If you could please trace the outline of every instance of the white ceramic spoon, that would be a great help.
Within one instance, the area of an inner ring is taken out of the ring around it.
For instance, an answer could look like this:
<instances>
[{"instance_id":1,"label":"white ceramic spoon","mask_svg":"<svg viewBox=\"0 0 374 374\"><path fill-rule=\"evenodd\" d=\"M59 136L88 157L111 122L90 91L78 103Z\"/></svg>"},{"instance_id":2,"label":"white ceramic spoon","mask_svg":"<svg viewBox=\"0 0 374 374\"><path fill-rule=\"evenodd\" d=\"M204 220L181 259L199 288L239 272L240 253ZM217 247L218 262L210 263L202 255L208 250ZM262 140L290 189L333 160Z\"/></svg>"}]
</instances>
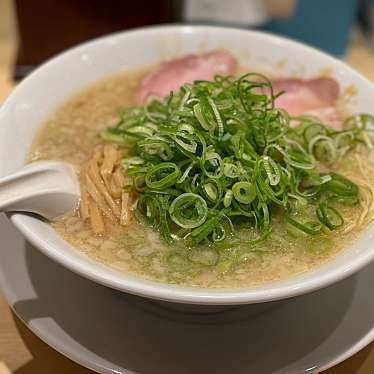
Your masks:
<instances>
[{"instance_id":1,"label":"white ceramic spoon","mask_svg":"<svg viewBox=\"0 0 374 374\"><path fill-rule=\"evenodd\" d=\"M57 161L37 161L24 166L22 169L13 174L0 179L0 212L29 212L37 214L52 221L77 207L80 196L80 192L79 183L75 172L72 166L66 163Z\"/></svg>"}]
</instances>

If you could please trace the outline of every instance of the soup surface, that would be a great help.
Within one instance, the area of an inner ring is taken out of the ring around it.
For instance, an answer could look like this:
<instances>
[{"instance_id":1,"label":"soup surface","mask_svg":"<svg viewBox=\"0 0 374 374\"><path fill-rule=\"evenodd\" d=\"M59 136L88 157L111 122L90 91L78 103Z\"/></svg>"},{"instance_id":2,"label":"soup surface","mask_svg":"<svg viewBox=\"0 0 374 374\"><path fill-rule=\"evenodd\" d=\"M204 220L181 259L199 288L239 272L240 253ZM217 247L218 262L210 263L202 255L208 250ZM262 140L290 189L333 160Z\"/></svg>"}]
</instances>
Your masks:
<instances>
[{"instance_id":1,"label":"soup surface","mask_svg":"<svg viewBox=\"0 0 374 374\"><path fill-rule=\"evenodd\" d=\"M363 192L360 204L341 208L346 222L341 228L333 231L325 230L319 235L306 235L296 231L275 214L273 218L273 232L269 238L255 246L246 248L242 246L224 249L217 264L209 250L199 249L199 253L190 253L198 261L190 261L181 255L183 251L183 244L178 242L172 246L165 243L156 230L142 222L134 219L125 227L107 221L105 234L95 235L88 222L83 220L77 211L51 224L61 236L78 250L93 259L112 268L141 277L160 281L200 287L240 287L281 280L309 270L321 264L349 245L355 239L361 228L356 222L363 220L362 213L372 201L373 196L370 187L374 173L363 175L362 170L363 161L371 166L370 155L366 150L362 149L345 157L344 162L334 164L334 169L345 175L352 177ZM116 123L120 109L134 105L134 94L146 70L137 70L122 73L105 79L86 88L72 97L47 118L35 139L28 157L28 162L44 159L62 160L74 164L78 173L82 164L90 158L94 146L103 142L99 135L101 131ZM239 234L243 239L251 235L250 229L242 228Z\"/></svg>"}]
</instances>

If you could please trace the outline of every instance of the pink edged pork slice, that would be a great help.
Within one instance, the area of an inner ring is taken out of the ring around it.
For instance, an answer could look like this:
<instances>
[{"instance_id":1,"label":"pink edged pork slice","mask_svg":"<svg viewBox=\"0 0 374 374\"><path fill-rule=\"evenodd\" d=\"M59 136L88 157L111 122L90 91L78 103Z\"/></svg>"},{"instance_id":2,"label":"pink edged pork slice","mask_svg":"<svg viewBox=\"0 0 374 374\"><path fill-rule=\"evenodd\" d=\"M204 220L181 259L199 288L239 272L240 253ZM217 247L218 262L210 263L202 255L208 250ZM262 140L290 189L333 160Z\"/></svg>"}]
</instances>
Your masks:
<instances>
[{"instance_id":1,"label":"pink edged pork slice","mask_svg":"<svg viewBox=\"0 0 374 374\"><path fill-rule=\"evenodd\" d=\"M177 91L184 83L192 83L196 80L212 80L215 75L229 75L235 73L237 66L237 61L229 52L223 51L212 51L200 55L192 54L163 63L152 72L145 76L137 93L136 100L138 105L142 105L151 97L163 97L167 95L172 91Z\"/></svg>"},{"instance_id":2,"label":"pink edged pork slice","mask_svg":"<svg viewBox=\"0 0 374 374\"><path fill-rule=\"evenodd\" d=\"M323 122L336 129L341 129L341 117L335 108L336 102L339 95L339 85L334 79L326 77L321 77L308 80L300 79L276 79L272 81L274 93L284 92L275 102L276 107L283 108L292 116L297 116L303 114L309 114L317 117Z\"/></svg>"}]
</instances>

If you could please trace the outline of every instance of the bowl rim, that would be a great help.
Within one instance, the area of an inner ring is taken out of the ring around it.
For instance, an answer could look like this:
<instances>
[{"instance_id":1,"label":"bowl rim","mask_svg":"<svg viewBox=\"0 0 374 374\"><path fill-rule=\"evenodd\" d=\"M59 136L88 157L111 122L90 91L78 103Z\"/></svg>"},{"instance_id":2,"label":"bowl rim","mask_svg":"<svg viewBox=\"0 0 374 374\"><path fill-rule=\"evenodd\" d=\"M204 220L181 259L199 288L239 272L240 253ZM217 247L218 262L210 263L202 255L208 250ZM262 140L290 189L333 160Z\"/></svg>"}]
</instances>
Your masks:
<instances>
[{"instance_id":1,"label":"bowl rim","mask_svg":"<svg viewBox=\"0 0 374 374\"><path fill-rule=\"evenodd\" d=\"M178 286L167 283L131 277L124 273L119 273L103 265L99 273L95 268L89 258L78 263L63 251L58 250L58 246L46 241L28 225L27 216L21 213L14 213L7 216L28 240L46 255L71 270L97 283L122 291L149 298L179 303L214 305L229 305L258 303L284 299L311 292L341 280L358 271L374 259L374 251L365 251L347 264L340 265L317 277L303 280L297 280L290 285L282 285L281 281L267 284L270 289L264 290L259 287L210 289L194 287ZM217 26L164 24L160 25L142 27L130 30L122 31L99 37L73 47L51 58L38 67L15 88L0 107L0 113L5 111L10 102L16 101L18 92L31 80L36 79L39 72L46 69L53 69L56 62L68 55L78 51L120 37L137 37L145 33L162 32L166 31L180 34L193 33L200 33L205 31L216 32L235 32L256 37L267 37L278 43L293 45L318 55L338 68L348 71L354 78L371 87L374 94L374 87L373 83L342 61L330 55L315 48L294 40L262 31L246 30L229 27Z\"/></svg>"}]
</instances>

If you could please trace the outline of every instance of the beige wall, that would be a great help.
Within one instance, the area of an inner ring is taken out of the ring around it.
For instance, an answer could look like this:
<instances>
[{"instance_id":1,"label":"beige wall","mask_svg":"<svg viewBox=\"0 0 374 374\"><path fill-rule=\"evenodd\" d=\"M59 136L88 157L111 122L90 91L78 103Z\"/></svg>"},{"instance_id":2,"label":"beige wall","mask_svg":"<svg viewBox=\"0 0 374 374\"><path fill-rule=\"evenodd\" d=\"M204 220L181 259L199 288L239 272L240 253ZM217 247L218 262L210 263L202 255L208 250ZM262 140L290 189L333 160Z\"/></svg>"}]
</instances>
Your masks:
<instances>
[{"instance_id":1,"label":"beige wall","mask_svg":"<svg viewBox=\"0 0 374 374\"><path fill-rule=\"evenodd\" d=\"M10 77L11 71L11 67L14 56L16 43L16 34L15 21L13 7L13 0L0 0L0 102L7 96L11 89L11 81Z\"/></svg>"},{"instance_id":2,"label":"beige wall","mask_svg":"<svg viewBox=\"0 0 374 374\"><path fill-rule=\"evenodd\" d=\"M0 40L3 40L9 38L9 35L14 31L13 28L14 24L13 13L13 1L11 0L0 0Z\"/></svg>"}]
</instances>

